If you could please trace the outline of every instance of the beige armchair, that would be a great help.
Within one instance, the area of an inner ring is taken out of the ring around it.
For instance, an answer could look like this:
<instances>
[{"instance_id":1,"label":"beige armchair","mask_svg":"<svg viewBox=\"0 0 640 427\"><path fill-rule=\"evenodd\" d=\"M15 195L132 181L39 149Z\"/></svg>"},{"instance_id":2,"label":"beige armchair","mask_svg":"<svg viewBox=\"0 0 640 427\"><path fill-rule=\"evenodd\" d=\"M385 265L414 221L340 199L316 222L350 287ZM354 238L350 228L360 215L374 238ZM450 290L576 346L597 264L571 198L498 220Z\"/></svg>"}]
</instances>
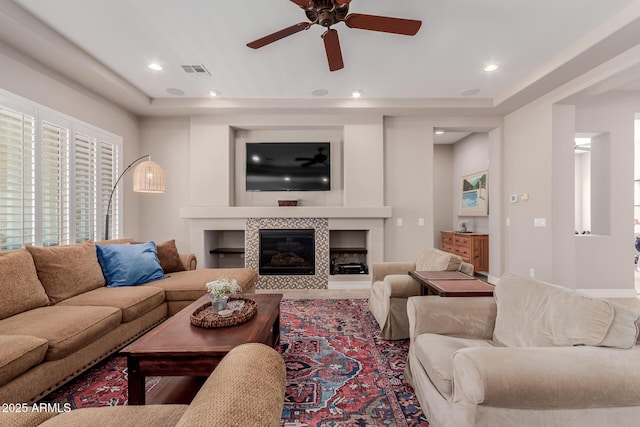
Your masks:
<instances>
[{"instance_id":1,"label":"beige armchair","mask_svg":"<svg viewBox=\"0 0 640 427\"><path fill-rule=\"evenodd\" d=\"M409 338L409 326L407 314L407 297L421 295L420 283L408 275L408 271L460 271L469 275L473 275L473 265L463 262L459 256L433 248L424 248L419 250L415 262L386 262L372 264L372 286L369 298L369 309L381 327L382 337L388 340L396 340Z\"/></svg>"}]
</instances>

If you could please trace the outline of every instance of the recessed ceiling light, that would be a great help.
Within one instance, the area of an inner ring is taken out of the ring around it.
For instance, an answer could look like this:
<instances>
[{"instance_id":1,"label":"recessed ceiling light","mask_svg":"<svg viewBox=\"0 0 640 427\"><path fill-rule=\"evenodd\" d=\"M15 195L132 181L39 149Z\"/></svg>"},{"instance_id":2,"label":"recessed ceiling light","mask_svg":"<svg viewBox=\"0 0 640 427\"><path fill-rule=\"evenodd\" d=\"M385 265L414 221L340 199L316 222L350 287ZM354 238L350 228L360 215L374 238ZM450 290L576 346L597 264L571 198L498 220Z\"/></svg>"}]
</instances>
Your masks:
<instances>
[{"instance_id":1,"label":"recessed ceiling light","mask_svg":"<svg viewBox=\"0 0 640 427\"><path fill-rule=\"evenodd\" d=\"M362 96L363 92L362 90L356 90L352 92L351 95L354 98L360 98Z\"/></svg>"},{"instance_id":2,"label":"recessed ceiling light","mask_svg":"<svg viewBox=\"0 0 640 427\"><path fill-rule=\"evenodd\" d=\"M445 131L443 130L438 129L437 131L436 129L434 133L437 135L441 135L445 133Z\"/></svg>"},{"instance_id":3,"label":"recessed ceiling light","mask_svg":"<svg viewBox=\"0 0 640 427\"><path fill-rule=\"evenodd\" d=\"M216 90L212 90L208 92L209 96L214 97L220 96L222 94L218 91Z\"/></svg>"},{"instance_id":4,"label":"recessed ceiling light","mask_svg":"<svg viewBox=\"0 0 640 427\"><path fill-rule=\"evenodd\" d=\"M163 66L159 64L155 63L149 63L148 66L151 69L155 71L159 71L163 70Z\"/></svg>"},{"instance_id":5,"label":"recessed ceiling light","mask_svg":"<svg viewBox=\"0 0 640 427\"><path fill-rule=\"evenodd\" d=\"M314 96L325 96L329 93L328 90L324 89L315 89L310 93Z\"/></svg>"},{"instance_id":6,"label":"recessed ceiling light","mask_svg":"<svg viewBox=\"0 0 640 427\"><path fill-rule=\"evenodd\" d=\"M496 71L499 67L499 65L497 64L486 64L483 69L485 72L489 72Z\"/></svg>"},{"instance_id":7,"label":"recessed ceiling light","mask_svg":"<svg viewBox=\"0 0 640 427\"><path fill-rule=\"evenodd\" d=\"M480 89L476 88L469 88L467 89L466 89L461 92L461 96L471 96L476 94L480 92Z\"/></svg>"},{"instance_id":8,"label":"recessed ceiling light","mask_svg":"<svg viewBox=\"0 0 640 427\"><path fill-rule=\"evenodd\" d=\"M169 88L165 90L172 95L181 96L185 94L186 93L182 90L177 88Z\"/></svg>"}]
</instances>

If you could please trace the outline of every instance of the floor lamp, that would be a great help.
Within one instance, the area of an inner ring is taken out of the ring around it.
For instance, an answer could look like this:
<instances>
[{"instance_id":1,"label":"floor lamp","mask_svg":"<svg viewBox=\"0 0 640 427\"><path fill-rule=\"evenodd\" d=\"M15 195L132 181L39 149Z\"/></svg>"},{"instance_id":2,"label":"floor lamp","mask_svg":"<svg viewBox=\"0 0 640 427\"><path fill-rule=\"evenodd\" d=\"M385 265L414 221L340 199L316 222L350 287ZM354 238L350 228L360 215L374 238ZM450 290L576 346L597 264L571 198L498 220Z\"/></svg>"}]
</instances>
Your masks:
<instances>
[{"instance_id":1,"label":"floor lamp","mask_svg":"<svg viewBox=\"0 0 640 427\"><path fill-rule=\"evenodd\" d=\"M133 188L133 192L152 193L164 193L165 189L165 181L163 169L156 163L150 160L150 155L146 154L133 161L120 175L113 186L108 202L106 214L104 240L109 240L109 230L110 212L113 196L118 184L124 175L143 159L148 159L138 164L134 169Z\"/></svg>"}]
</instances>

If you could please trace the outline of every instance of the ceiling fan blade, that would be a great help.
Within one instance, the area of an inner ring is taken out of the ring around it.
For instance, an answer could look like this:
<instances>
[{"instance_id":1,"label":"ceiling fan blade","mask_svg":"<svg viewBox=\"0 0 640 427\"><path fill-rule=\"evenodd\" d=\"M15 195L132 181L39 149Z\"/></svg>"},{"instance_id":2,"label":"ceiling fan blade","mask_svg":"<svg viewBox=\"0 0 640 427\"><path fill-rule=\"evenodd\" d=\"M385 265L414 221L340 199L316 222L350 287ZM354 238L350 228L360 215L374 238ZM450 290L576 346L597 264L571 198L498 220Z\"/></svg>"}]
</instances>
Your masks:
<instances>
[{"instance_id":1,"label":"ceiling fan blade","mask_svg":"<svg viewBox=\"0 0 640 427\"><path fill-rule=\"evenodd\" d=\"M337 31L333 29L328 29L322 36L324 43L328 62L330 71L336 71L344 68L344 65L340 45Z\"/></svg>"},{"instance_id":2,"label":"ceiling fan blade","mask_svg":"<svg viewBox=\"0 0 640 427\"><path fill-rule=\"evenodd\" d=\"M286 37L307 29L312 25L310 22L301 22L273 33L251 42L246 45L249 47L255 49L257 49L279 40Z\"/></svg>"},{"instance_id":3,"label":"ceiling fan blade","mask_svg":"<svg viewBox=\"0 0 640 427\"><path fill-rule=\"evenodd\" d=\"M290 0L294 3L300 7L304 9L310 8L312 5L312 0Z\"/></svg>"},{"instance_id":4,"label":"ceiling fan blade","mask_svg":"<svg viewBox=\"0 0 640 427\"><path fill-rule=\"evenodd\" d=\"M349 14L344 20L345 24L351 28L391 33L412 36L416 34L420 28L422 23L422 21L406 19L354 13L355 14Z\"/></svg>"}]
</instances>

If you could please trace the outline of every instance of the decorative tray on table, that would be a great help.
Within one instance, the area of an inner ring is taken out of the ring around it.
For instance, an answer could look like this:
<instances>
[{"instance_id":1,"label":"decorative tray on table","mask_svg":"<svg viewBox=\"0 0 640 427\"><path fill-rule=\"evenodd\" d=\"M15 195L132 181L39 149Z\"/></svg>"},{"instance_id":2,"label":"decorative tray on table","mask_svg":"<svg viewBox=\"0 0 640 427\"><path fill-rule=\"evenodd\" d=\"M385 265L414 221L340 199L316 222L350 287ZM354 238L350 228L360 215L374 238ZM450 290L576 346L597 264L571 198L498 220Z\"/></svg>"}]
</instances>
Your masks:
<instances>
[{"instance_id":1,"label":"decorative tray on table","mask_svg":"<svg viewBox=\"0 0 640 427\"><path fill-rule=\"evenodd\" d=\"M249 298L237 297L229 297L227 305L227 309L233 313L225 317L213 310L211 302L207 302L194 311L191 316L191 323L195 326L206 328L216 328L232 326L245 322L252 318L257 312L257 305L255 301Z\"/></svg>"}]
</instances>

